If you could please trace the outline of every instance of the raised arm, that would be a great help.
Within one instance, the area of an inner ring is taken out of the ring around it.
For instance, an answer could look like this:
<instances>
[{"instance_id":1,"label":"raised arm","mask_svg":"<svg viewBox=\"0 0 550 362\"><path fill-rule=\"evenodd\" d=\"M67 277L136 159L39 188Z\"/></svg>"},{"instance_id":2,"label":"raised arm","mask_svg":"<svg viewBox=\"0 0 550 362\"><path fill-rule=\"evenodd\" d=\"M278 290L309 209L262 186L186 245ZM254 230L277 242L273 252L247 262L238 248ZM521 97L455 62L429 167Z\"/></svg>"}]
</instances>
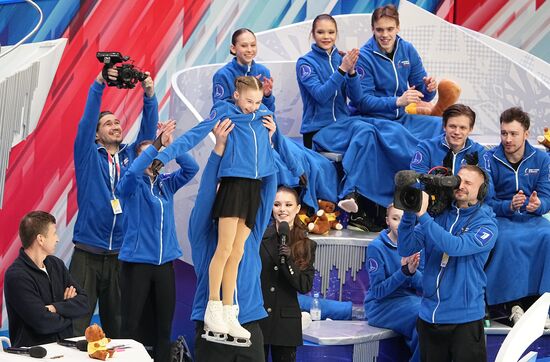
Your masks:
<instances>
[{"instance_id":1,"label":"raised arm","mask_svg":"<svg viewBox=\"0 0 550 362\"><path fill-rule=\"evenodd\" d=\"M318 70L304 59L300 58L296 65L296 70L298 82L302 85L309 94L314 98L317 103L322 104L329 101L335 94L335 92L340 90L342 85L345 81L346 77L336 70L334 72L327 81L323 82L319 76Z\"/></svg>"}]
</instances>

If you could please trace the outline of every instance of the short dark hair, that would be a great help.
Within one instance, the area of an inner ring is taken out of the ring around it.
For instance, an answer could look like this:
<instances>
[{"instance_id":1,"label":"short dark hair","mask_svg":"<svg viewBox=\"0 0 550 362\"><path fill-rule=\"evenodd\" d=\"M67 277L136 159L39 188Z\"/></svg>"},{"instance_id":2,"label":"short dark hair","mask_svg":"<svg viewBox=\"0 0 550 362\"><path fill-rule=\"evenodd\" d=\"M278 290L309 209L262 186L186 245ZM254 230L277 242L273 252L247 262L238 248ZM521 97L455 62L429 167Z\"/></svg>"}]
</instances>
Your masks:
<instances>
[{"instance_id":1,"label":"short dark hair","mask_svg":"<svg viewBox=\"0 0 550 362\"><path fill-rule=\"evenodd\" d=\"M237 40L240 35L247 32L251 34L255 37L256 37L253 31L247 28L241 28L237 30L232 34L231 43L234 47L237 43ZM235 56L237 54L230 50L230 54L234 55Z\"/></svg>"},{"instance_id":2,"label":"short dark hair","mask_svg":"<svg viewBox=\"0 0 550 362\"><path fill-rule=\"evenodd\" d=\"M475 124L476 115L474 111L468 106L463 104L454 104L445 109L442 115L443 123L443 127L445 127L449 118L461 116L462 115L468 117L470 121L470 128L474 129L473 128Z\"/></svg>"},{"instance_id":3,"label":"short dark hair","mask_svg":"<svg viewBox=\"0 0 550 362\"><path fill-rule=\"evenodd\" d=\"M399 14L397 9L396 6L389 4L391 5L386 5L378 8L374 11L371 17L371 27L374 28L374 26L375 22L376 22L383 17L388 17L393 19L396 21L396 25L399 26L400 22L399 21Z\"/></svg>"},{"instance_id":4,"label":"short dark hair","mask_svg":"<svg viewBox=\"0 0 550 362\"><path fill-rule=\"evenodd\" d=\"M516 121L520 123L525 130L529 130L530 126L530 118L528 113L523 111L521 107L513 107L506 110L501 114L500 119L500 124L505 123L510 123Z\"/></svg>"},{"instance_id":5,"label":"short dark hair","mask_svg":"<svg viewBox=\"0 0 550 362\"><path fill-rule=\"evenodd\" d=\"M54 216L46 212L42 211L31 211L24 216L21 221L19 227L19 236L21 240L24 250L28 248L32 245L38 234L46 235L50 224L56 224L56 220Z\"/></svg>"}]
</instances>

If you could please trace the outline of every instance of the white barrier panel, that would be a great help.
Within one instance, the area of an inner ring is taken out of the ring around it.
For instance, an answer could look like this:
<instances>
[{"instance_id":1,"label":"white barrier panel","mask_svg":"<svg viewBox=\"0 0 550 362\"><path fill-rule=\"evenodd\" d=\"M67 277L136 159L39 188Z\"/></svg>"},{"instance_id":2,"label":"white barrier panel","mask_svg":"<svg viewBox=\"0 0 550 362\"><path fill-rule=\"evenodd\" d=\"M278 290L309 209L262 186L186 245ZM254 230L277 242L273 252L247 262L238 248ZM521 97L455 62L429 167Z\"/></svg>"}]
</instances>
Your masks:
<instances>
[{"instance_id":1,"label":"white barrier panel","mask_svg":"<svg viewBox=\"0 0 550 362\"><path fill-rule=\"evenodd\" d=\"M13 51L0 59L0 207L1 207L6 171L8 164L10 149L29 135L35 129L41 114L66 43L66 38L49 41L21 45ZM2 52L8 51L12 47L3 47Z\"/></svg>"}]
</instances>

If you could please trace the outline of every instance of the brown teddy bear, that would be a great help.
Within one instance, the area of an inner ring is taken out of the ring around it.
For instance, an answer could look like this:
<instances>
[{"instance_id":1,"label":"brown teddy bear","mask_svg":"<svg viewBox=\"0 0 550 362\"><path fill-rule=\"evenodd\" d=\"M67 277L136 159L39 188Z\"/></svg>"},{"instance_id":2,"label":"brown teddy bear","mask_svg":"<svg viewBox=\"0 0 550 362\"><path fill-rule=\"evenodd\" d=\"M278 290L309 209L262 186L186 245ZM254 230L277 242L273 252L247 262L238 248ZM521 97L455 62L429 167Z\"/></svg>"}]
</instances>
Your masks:
<instances>
[{"instance_id":1,"label":"brown teddy bear","mask_svg":"<svg viewBox=\"0 0 550 362\"><path fill-rule=\"evenodd\" d=\"M87 351L90 358L102 360L112 357L114 353L114 349L107 349L106 345L112 340L106 337L101 327L96 324L94 324L86 328L85 332L85 336L88 343Z\"/></svg>"},{"instance_id":2,"label":"brown teddy bear","mask_svg":"<svg viewBox=\"0 0 550 362\"><path fill-rule=\"evenodd\" d=\"M537 140L541 145L545 146L546 150L549 151L550 151L550 129L546 127L544 129L544 134L542 135L537 136Z\"/></svg>"},{"instance_id":3,"label":"brown teddy bear","mask_svg":"<svg viewBox=\"0 0 550 362\"><path fill-rule=\"evenodd\" d=\"M444 110L448 107L456 103L461 93L461 89L459 85L452 80L442 79L438 85L438 99L436 103L426 102L411 103L405 107L405 112L409 114L416 114L438 116L442 116Z\"/></svg>"},{"instance_id":4,"label":"brown teddy bear","mask_svg":"<svg viewBox=\"0 0 550 362\"><path fill-rule=\"evenodd\" d=\"M329 201L318 200L319 210L312 218L309 223L308 226L309 231L314 234L319 234L319 235L328 233L330 229L341 230L343 227L337 219L339 212L335 211L336 207L336 204Z\"/></svg>"}]
</instances>

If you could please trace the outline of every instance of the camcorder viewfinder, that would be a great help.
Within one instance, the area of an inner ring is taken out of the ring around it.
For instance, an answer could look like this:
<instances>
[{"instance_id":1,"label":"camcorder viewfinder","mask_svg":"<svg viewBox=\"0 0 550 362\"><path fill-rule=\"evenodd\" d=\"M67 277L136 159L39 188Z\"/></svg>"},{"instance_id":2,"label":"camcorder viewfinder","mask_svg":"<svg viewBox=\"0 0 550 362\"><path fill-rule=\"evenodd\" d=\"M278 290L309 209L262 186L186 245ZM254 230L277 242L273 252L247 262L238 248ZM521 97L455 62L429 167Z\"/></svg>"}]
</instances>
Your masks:
<instances>
[{"instance_id":1,"label":"camcorder viewfinder","mask_svg":"<svg viewBox=\"0 0 550 362\"><path fill-rule=\"evenodd\" d=\"M135 87L138 82L143 81L147 78L146 74L132 64L122 62L128 62L131 58L128 56L124 56L119 52L97 52L96 56L99 61L104 64L102 75L108 86L116 86L117 88L132 89ZM113 68L114 65L119 63L124 63L115 67L114 67L118 72L118 76L116 80L110 79L108 75L108 69Z\"/></svg>"},{"instance_id":2,"label":"camcorder viewfinder","mask_svg":"<svg viewBox=\"0 0 550 362\"><path fill-rule=\"evenodd\" d=\"M448 175L448 170L446 173L434 174L420 174L410 170L402 170L397 173L394 180L396 186L394 194L394 207L405 211L416 212L420 211L422 204L422 191L425 191L429 196L428 212L432 215L437 215L444 211L450 205L454 198L453 191L460 186L461 180L459 176L452 175ZM418 183L422 184L423 189L413 186Z\"/></svg>"}]
</instances>

